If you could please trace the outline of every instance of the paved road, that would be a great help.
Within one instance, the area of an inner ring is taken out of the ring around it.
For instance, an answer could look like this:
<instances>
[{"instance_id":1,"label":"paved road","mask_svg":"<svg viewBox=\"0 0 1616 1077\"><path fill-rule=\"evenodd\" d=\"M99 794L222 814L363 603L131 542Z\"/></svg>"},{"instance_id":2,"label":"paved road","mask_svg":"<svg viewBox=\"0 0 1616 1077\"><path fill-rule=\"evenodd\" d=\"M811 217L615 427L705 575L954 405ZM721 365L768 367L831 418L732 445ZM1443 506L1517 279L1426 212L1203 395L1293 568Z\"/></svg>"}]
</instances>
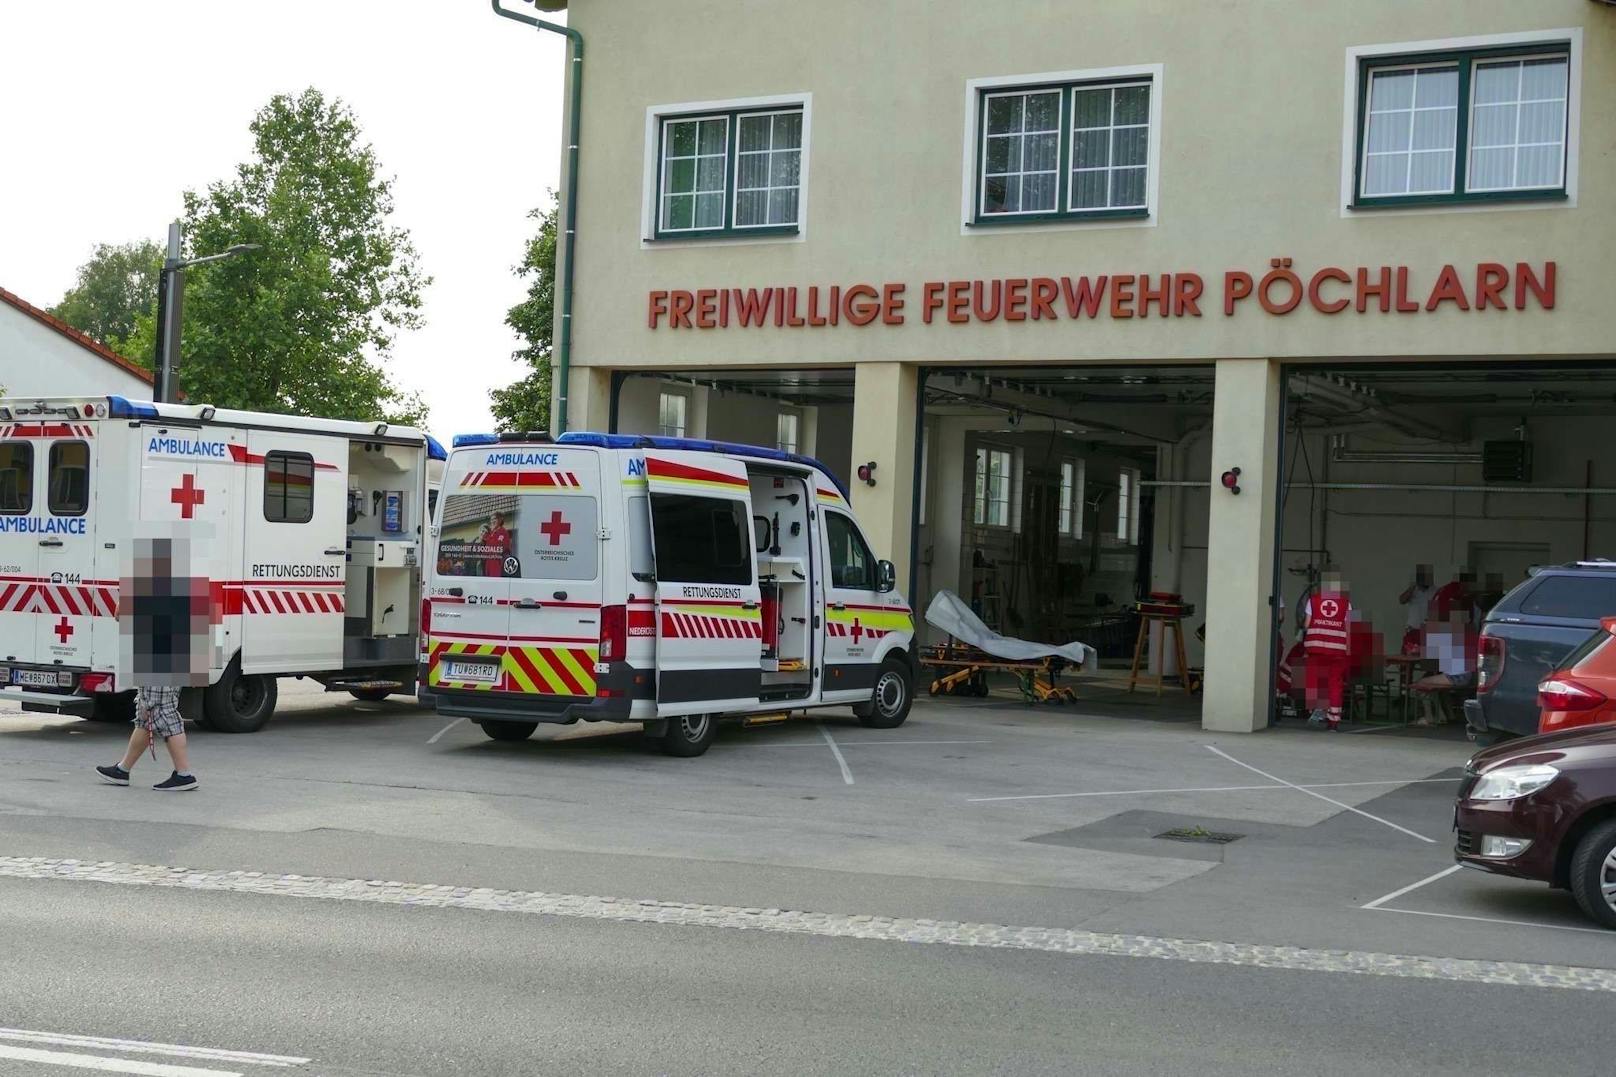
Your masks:
<instances>
[{"instance_id":1,"label":"paved road","mask_svg":"<svg viewBox=\"0 0 1616 1077\"><path fill-rule=\"evenodd\" d=\"M1360 906L1445 870L1450 776L1467 752L1458 742L1290 733L1212 738L1188 724L1114 720L1000 706L924 705L901 731L870 731L840 720L728 732L703 760L664 760L624 732L562 730L524 745L500 745L406 705L363 706L288 687L282 719L255 737L193 737L203 790L178 796L88 784L87 767L113 751L122 730L28 715L0 716L0 1073L69 1073L84 1063L186 1077L223 1073L866 1072L1324 1073L1609 1073L1612 1056L1596 1035L1616 1000L1616 936L1587 930L1561 894L1463 873L1439 877L1373 911ZM1152 836L1190 821L1244 835L1229 846L1177 845ZM824 739L829 734L848 765L845 777Z\"/></svg>"}]
</instances>

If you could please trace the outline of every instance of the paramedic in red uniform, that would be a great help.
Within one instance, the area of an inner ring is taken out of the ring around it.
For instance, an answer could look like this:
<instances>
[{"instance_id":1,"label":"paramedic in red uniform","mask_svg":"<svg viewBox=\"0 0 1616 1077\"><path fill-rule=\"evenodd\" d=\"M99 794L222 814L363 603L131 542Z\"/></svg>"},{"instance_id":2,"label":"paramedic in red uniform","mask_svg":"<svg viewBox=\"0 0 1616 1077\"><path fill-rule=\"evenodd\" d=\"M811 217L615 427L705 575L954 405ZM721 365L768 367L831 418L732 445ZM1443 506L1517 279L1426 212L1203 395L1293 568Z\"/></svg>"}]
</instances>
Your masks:
<instances>
[{"instance_id":1,"label":"paramedic in red uniform","mask_svg":"<svg viewBox=\"0 0 1616 1077\"><path fill-rule=\"evenodd\" d=\"M503 577L503 558L512 551L512 538L505 526L503 514L495 512L491 517L489 528L484 536L480 537L479 542L502 551L501 556L487 558L484 563L484 577Z\"/></svg>"},{"instance_id":2,"label":"paramedic in red uniform","mask_svg":"<svg viewBox=\"0 0 1616 1077\"><path fill-rule=\"evenodd\" d=\"M1352 612L1348 590L1338 573L1328 570L1302 610L1305 628L1303 638L1307 706L1311 710L1310 720L1316 724L1321 720L1321 711L1330 730L1337 730L1341 721L1350 661L1350 641L1349 628Z\"/></svg>"}]
</instances>

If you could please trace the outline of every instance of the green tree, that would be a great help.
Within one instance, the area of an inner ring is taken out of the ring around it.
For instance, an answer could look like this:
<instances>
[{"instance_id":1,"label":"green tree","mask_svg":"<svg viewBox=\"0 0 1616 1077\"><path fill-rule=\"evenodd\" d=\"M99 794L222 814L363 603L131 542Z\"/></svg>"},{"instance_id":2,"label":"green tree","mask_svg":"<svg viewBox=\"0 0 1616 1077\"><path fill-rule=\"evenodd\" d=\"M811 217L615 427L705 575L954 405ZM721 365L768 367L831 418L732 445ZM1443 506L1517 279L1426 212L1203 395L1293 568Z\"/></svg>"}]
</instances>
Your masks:
<instances>
[{"instance_id":1,"label":"green tree","mask_svg":"<svg viewBox=\"0 0 1616 1077\"><path fill-rule=\"evenodd\" d=\"M532 210L528 217L540 221L536 234L526 242L522 261L512 269L519 279L527 282L527 295L507 312L505 323L520 336L524 344L511 355L532 368L530 373L508 387L491 389L491 409L500 429L522 431L549 431L551 414L551 360L553 339L558 209L552 190L550 208Z\"/></svg>"},{"instance_id":2,"label":"green tree","mask_svg":"<svg viewBox=\"0 0 1616 1077\"><path fill-rule=\"evenodd\" d=\"M151 315L155 307L157 283L164 256L164 248L152 240L139 240L124 244L98 244L89 260L79 267L75 284L49 313L118 351L134 331L139 314ZM149 364L150 352L130 357Z\"/></svg>"},{"instance_id":3,"label":"green tree","mask_svg":"<svg viewBox=\"0 0 1616 1077\"><path fill-rule=\"evenodd\" d=\"M428 284L407 231L389 223L394 206L391 187L349 107L310 88L297 95L276 95L252 120L253 154L230 179L184 195L187 256L219 252L236 243L257 243L261 250L186 272L179 382L190 398L226 407L334 417L424 423L426 407L418 394L401 392L385 372L397 331L420 326L421 289ZM155 329L152 317L143 317L131 347L139 354L152 354Z\"/></svg>"}]
</instances>

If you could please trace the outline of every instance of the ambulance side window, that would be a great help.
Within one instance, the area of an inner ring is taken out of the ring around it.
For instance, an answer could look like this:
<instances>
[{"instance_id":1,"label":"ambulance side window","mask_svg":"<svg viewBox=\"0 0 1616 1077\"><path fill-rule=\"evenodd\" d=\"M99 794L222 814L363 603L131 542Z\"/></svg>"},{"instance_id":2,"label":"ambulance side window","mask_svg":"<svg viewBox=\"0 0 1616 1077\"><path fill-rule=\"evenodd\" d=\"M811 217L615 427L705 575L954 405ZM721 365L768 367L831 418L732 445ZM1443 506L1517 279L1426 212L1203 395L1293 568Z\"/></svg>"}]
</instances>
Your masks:
<instances>
[{"instance_id":1,"label":"ambulance side window","mask_svg":"<svg viewBox=\"0 0 1616 1077\"><path fill-rule=\"evenodd\" d=\"M657 580L670 582L744 585L753 582L752 550L748 537L748 523L743 502L681 495L652 494L651 504Z\"/></svg>"},{"instance_id":2,"label":"ambulance side window","mask_svg":"<svg viewBox=\"0 0 1616 1077\"><path fill-rule=\"evenodd\" d=\"M832 585L838 588L873 591L879 590L879 578L877 564L867 545L850 518L837 511L825 511L826 531L830 554L830 569Z\"/></svg>"},{"instance_id":3,"label":"ambulance side window","mask_svg":"<svg viewBox=\"0 0 1616 1077\"><path fill-rule=\"evenodd\" d=\"M264 506L264 517L267 522L308 523L312 518L314 463L312 456L305 453L271 451L265 455Z\"/></svg>"},{"instance_id":4,"label":"ambulance side window","mask_svg":"<svg viewBox=\"0 0 1616 1077\"><path fill-rule=\"evenodd\" d=\"M89 499L89 447L83 440L53 443L48 459L48 510L54 516L83 516L87 510Z\"/></svg>"},{"instance_id":5,"label":"ambulance side window","mask_svg":"<svg viewBox=\"0 0 1616 1077\"><path fill-rule=\"evenodd\" d=\"M34 474L33 470L34 458L32 445L25 442L0 442L0 515L25 515L30 512L32 505Z\"/></svg>"},{"instance_id":6,"label":"ambulance side window","mask_svg":"<svg viewBox=\"0 0 1616 1077\"><path fill-rule=\"evenodd\" d=\"M645 496L636 496L627 499L627 524L629 535L630 572L634 579L644 582L654 578L654 564L651 546L651 530L649 498Z\"/></svg>"}]
</instances>

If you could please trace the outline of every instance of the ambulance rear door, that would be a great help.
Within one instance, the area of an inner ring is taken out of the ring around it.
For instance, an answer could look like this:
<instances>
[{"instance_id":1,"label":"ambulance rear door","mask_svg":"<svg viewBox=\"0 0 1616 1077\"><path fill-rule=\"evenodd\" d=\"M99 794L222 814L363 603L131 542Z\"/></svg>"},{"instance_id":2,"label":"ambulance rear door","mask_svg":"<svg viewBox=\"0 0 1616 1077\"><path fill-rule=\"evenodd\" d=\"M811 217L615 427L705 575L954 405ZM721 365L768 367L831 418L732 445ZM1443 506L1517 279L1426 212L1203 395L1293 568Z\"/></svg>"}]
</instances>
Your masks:
<instances>
[{"instance_id":1,"label":"ambulance rear door","mask_svg":"<svg viewBox=\"0 0 1616 1077\"><path fill-rule=\"evenodd\" d=\"M756 575L749 478L743 461L712 453L652 450L645 452L647 486L650 492L657 618L657 714L664 717L744 711L758 706L762 680L760 591Z\"/></svg>"},{"instance_id":2,"label":"ambulance rear door","mask_svg":"<svg viewBox=\"0 0 1616 1077\"><path fill-rule=\"evenodd\" d=\"M112 590L96 582L96 514L92 511L94 496L92 477L95 448L95 424L78 422L48 423L49 436L34 442L43 483L36 492L35 511L41 522L41 533L37 536L39 589L34 607L35 653L40 661L71 666L90 666L94 618L115 615Z\"/></svg>"},{"instance_id":3,"label":"ambulance rear door","mask_svg":"<svg viewBox=\"0 0 1616 1077\"><path fill-rule=\"evenodd\" d=\"M509 640L503 663L507 691L531 695L596 698L604 581L608 570L603 553L608 547L601 534L602 454L598 449L515 444L507 451L512 471L506 489L515 495L514 508L497 537L515 557L515 565L508 565L510 593Z\"/></svg>"},{"instance_id":4,"label":"ambulance rear door","mask_svg":"<svg viewBox=\"0 0 1616 1077\"><path fill-rule=\"evenodd\" d=\"M426 644L428 688L433 690L494 691L505 687L503 658L510 629L510 583L518 564L499 534L516 515L518 494L500 486L509 470L497 462L501 454L510 451L501 446L457 448L448 456L436 511L433 561L428 566L427 596L430 606Z\"/></svg>"},{"instance_id":5,"label":"ambulance rear door","mask_svg":"<svg viewBox=\"0 0 1616 1077\"><path fill-rule=\"evenodd\" d=\"M44 536L36 532L44 512L43 471L40 443L18 432L19 423L0 424L0 660L27 662L36 660L36 615L33 611L39 583L38 569Z\"/></svg>"}]
</instances>

